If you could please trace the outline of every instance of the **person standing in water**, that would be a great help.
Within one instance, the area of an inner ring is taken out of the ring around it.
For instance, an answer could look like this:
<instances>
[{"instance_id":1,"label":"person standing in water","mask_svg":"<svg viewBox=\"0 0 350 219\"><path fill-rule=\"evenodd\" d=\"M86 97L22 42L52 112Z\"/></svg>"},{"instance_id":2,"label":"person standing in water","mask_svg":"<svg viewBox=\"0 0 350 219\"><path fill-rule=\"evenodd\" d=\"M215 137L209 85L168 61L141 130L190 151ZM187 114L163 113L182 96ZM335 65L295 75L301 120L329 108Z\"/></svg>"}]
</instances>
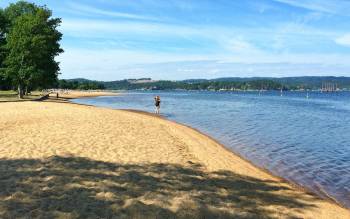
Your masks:
<instances>
[{"instance_id":1,"label":"person standing in water","mask_svg":"<svg viewBox=\"0 0 350 219\"><path fill-rule=\"evenodd\" d=\"M155 101L155 105L156 109L155 113L158 114L160 113L160 105L161 99L160 101L160 96L156 96L154 99Z\"/></svg>"}]
</instances>

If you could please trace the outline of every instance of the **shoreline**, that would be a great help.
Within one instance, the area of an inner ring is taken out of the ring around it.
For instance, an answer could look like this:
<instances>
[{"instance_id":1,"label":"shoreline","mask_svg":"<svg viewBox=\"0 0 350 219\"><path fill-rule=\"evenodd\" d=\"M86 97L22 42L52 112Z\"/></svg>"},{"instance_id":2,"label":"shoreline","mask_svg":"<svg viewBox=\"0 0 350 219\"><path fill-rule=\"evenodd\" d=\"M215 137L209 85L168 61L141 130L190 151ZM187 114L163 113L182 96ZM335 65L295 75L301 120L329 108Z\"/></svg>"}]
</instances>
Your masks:
<instances>
[{"instance_id":1,"label":"shoreline","mask_svg":"<svg viewBox=\"0 0 350 219\"><path fill-rule=\"evenodd\" d=\"M333 204L335 204L344 209L350 210L350 208L348 208L331 196L330 197L327 193L320 190L319 189L319 193L316 192L291 180L286 179L273 173L269 170L265 168L259 166L255 164L251 161L237 153L231 150L225 145L218 140L208 134L203 133L203 132L196 128L171 120L161 115L157 115L146 111L133 109L111 109L113 110L117 110L149 116L154 118L161 119L174 124L175 125L182 126L190 129L208 138L216 143L222 147L226 151L233 154L233 155L238 157L258 169L278 179L279 181L290 184L294 188L302 192L319 197L320 198ZM78 103L71 102L72 99L87 98L93 98L98 96L85 96L81 97L67 98L67 103L80 105L101 108L110 109L112 108L105 107L86 104ZM109 96L107 95L101 95L104 96Z\"/></svg>"},{"instance_id":2,"label":"shoreline","mask_svg":"<svg viewBox=\"0 0 350 219\"><path fill-rule=\"evenodd\" d=\"M105 205L109 209L105 202L100 203L101 195L109 200L113 200L123 204L114 211L118 216L122 211L117 209L129 209L129 203L139 203L131 210L137 212L147 209L151 212L158 212L153 207L166 210L168 216L184 211L192 215L201 215L202 209L211 209L206 214L218 217L227 215L252 217L257 216L279 218L301 217L306 218L350 218L350 211L335 202L315 195L259 167L230 150L215 139L193 128L150 113L125 110L120 110L75 103L63 98L51 98L41 102L4 103L0 122L0 153L1 159L0 170L19 170L12 173L15 181L7 186L17 185L15 191L20 192L20 183L31 185L39 185L43 184L44 188L51 187L48 181L40 175L57 172L56 166L61 166L57 159L66 161L62 170L75 172L82 180L78 185L75 178L67 177L61 187L49 194L55 194L60 191L72 198L68 185L77 186L98 199L90 200ZM29 159L30 163L25 164L27 169L39 160L50 165L43 169L34 166L30 173L34 184L17 178L25 166L15 166L20 162ZM92 191L84 184L88 181L101 184ZM28 189L19 194L10 196L9 201L18 198L23 199ZM0 202L0 216L6 202L7 198ZM128 185L125 189L114 190L117 181L118 187ZM131 167L132 176L122 171ZM78 210L81 202L77 201L72 204ZM82 175L79 175L79 167L90 167L83 170ZM57 180L67 173L63 172L56 176ZM28 194L28 198L36 197L37 193ZM126 181L121 181L123 174L127 174ZM98 173L94 179L85 177ZM126 191L133 195L123 198ZM45 194L44 199L55 200ZM21 124L21 129L16 129L16 123ZM36 169L41 172L36 179ZM8 178L0 178L0 184ZM79 197L86 193L78 192ZM4 183L5 191L9 190ZM109 166L113 169L103 169ZM84 166L77 166L80 162ZM109 178L115 175L120 177ZM42 209L39 203L38 210ZM183 205L191 208L182 208Z\"/></svg>"},{"instance_id":3,"label":"shoreline","mask_svg":"<svg viewBox=\"0 0 350 219\"><path fill-rule=\"evenodd\" d=\"M173 123L177 125L183 126L192 130L210 139L215 142L223 148L221 149L223 149L232 154L247 162L256 168L276 178L282 182L290 184L293 188L297 189L302 192L306 192L307 193L318 197L333 204L335 204L345 209L350 210L350 208L348 208L343 205L334 198L321 191L322 195L317 193L306 187L298 184L299 183L284 178L273 173L269 170L265 168L256 165L251 161L237 153L231 150L225 145L220 142L220 141L209 135L204 133L198 129L195 128L172 120L170 120L165 117L161 115L157 115L146 111L130 109L116 109L114 110L119 110L134 113L140 114L153 117L167 121ZM97 107L99 106L97 106L85 104L80 104L79 102L79 105L83 105ZM77 103L72 103L75 104Z\"/></svg>"}]
</instances>

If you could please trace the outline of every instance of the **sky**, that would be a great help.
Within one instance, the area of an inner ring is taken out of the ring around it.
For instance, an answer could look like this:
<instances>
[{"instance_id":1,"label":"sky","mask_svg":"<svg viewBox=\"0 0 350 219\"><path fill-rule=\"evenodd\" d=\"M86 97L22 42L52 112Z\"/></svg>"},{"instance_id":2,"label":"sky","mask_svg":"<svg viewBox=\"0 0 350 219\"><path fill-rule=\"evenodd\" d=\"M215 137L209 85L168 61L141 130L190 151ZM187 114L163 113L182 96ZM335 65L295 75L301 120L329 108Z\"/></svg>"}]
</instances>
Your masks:
<instances>
[{"instance_id":1,"label":"sky","mask_svg":"<svg viewBox=\"0 0 350 219\"><path fill-rule=\"evenodd\" d=\"M149 77L156 79L177 80L195 78L242 77L327 76L350 76L350 0L151 0L33 0L37 5L45 5L53 11L53 16L62 18L62 23L59 28L63 35L61 46L66 51L56 59L60 62L61 72L60 78L86 78L96 80L117 80L131 78ZM4 8L14 0L0 0L0 7Z\"/></svg>"}]
</instances>

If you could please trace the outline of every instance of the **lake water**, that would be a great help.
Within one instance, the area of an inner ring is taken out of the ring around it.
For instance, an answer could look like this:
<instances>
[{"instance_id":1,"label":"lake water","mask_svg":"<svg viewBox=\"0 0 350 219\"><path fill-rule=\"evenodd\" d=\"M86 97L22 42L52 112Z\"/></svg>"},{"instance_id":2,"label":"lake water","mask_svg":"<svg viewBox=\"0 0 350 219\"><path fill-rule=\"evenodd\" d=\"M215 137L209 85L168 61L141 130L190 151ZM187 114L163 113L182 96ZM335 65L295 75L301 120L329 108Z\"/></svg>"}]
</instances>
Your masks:
<instances>
[{"instance_id":1,"label":"lake water","mask_svg":"<svg viewBox=\"0 0 350 219\"><path fill-rule=\"evenodd\" d=\"M347 207L350 207L350 92L340 92L330 93L310 92L307 100L305 92L284 92L282 97L279 92L264 92L260 94L256 92L193 92L177 91L165 92L130 92L119 96L77 99L74 102L118 109L135 109L154 112L153 97L160 94L162 100L161 107L161 113L167 118L193 127L215 138L236 153L246 158L258 166L265 168L273 173L310 189L318 194L331 196Z\"/></svg>"}]
</instances>

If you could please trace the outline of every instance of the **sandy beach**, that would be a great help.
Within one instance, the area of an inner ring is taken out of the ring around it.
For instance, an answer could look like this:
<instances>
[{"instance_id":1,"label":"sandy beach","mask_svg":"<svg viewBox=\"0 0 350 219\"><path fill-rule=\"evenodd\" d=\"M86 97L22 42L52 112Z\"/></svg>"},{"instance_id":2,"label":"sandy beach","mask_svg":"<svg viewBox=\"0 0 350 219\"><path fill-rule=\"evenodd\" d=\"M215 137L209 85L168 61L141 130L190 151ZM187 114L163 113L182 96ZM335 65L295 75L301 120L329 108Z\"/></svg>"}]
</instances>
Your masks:
<instances>
[{"instance_id":1,"label":"sandy beach","mask_svg":"<svg viewBox=\"0 0 350 219\"><path fill-rule=\"evenodd\" d=\"M87 94L73 93L59 99L51 98L47 101L14 102L0 103L0 218L25 218L32 217L55 218L157 218L337 218L345 219L350 217L350 211L331 202L324 200L291 185L258 168L226 149L214 140L190 128L158 117L136 112L100 108L69 103L62 98L74 98L84 96L98 96L102 93Z\"/></svg>"},{"instance_id":2,"label":"sandy beach","mask_svg":"<svg viewBox=\"0 0 350 219\"><path fill-rule=\"evenodd\" d=\"M113 96L118 95L117 93L105 91L85 91L67 90L68 91L63 90L58 92L59 94L59 98L69 99L80 98L90 97L107 96ZM53 97L53 100L56 96L56 93L54 92L50 94L50 97Z\"/></svg>"}]
</instances>

